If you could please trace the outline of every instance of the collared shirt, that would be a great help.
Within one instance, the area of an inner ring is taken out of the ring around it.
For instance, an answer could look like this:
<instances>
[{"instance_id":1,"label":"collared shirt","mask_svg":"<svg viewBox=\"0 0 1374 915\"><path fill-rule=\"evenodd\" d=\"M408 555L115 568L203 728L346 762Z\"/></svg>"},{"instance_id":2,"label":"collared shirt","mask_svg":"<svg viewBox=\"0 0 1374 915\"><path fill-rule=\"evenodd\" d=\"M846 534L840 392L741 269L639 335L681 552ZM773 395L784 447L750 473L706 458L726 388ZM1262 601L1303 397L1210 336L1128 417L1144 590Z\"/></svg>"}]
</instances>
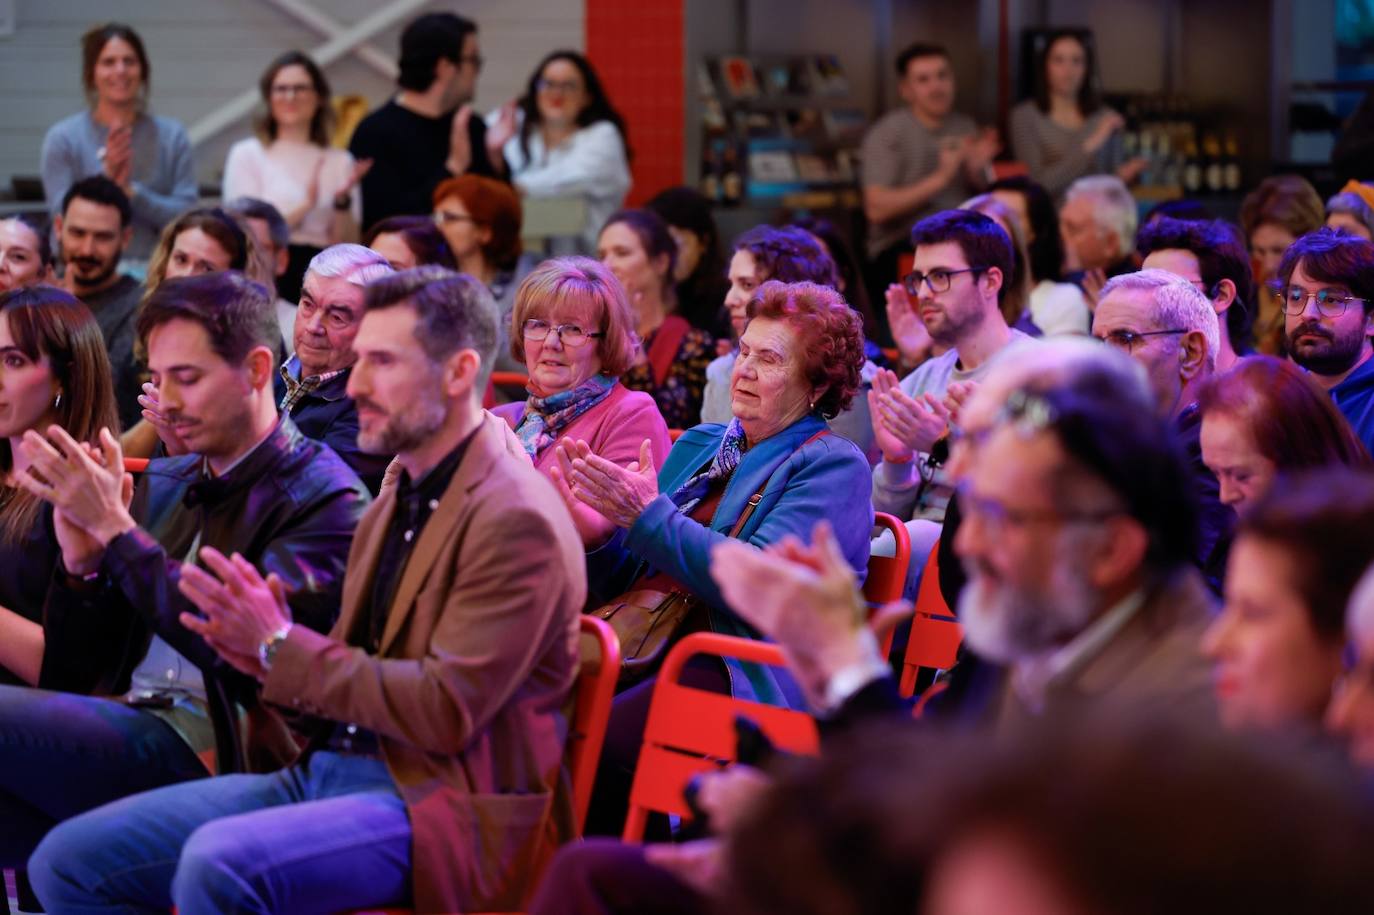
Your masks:
<instances>
[{"instance_id":1,"label":"collared shirt","mask_svg":"<svg viewBox=\"0 0 1374 915\"><path fill-rule=\"evenodd\" d=\"M479 427L471 433L417 483L411 481L408 472L402 471L396 487L396 505L375 570L369 608L362 617L366 625L350 634L349 643L376 654L379 650L390 606L409 558L424 526L437 508ZM339 722L330 736L327 745L332 750L348 754L380 756L380 749L375 732L352 723Z\"/></svg>"},{"instance_id":2,"label":"collared shirt","mask_svg":"<svg viewBox=\"0 0 1374 915\"><path fill-rule=\"evenodd\" d=\"M348 371L347 367L329 372L309 376L301 377L302 368L298 357L293 354L280 368L280 374L286 386L286 392L278 408L284 414L290 414L301 399L318 389L322 385Z\"/></svg>"},{"instance_id":3,"label":"collared shirt","mask_svg":"<svg viewBox=\"0 0 1374 915\"><path fill-rule=\"evenodd\" d=\"M1011 685L1018 698L1032 711L1038 714L1043 710L1047 697L1055 686L1069 681L1090 664L1135 616L1144 605L1145 595L1144 589L1137 589L1104 613L1070 641L1054 650L1017 662L1011 672Z\"/></svg>"},{"instance_id":4,"label":"collared shirt","mask_svg":"<svg viewBox=\"0 0 1374 915\"><path fill-rule=\"evenodd\" d=\"M475 434L475 429L418 482L412 482L407 471L402 471L396 487L395 508L374 574L369 611L365 616L367 627L360 646L374 653L378 651L389 609L407 562L426 523L438 506ZM359 644L356 640L359 634L354 632L354 644Z\"/></svg>"}]
</instances>

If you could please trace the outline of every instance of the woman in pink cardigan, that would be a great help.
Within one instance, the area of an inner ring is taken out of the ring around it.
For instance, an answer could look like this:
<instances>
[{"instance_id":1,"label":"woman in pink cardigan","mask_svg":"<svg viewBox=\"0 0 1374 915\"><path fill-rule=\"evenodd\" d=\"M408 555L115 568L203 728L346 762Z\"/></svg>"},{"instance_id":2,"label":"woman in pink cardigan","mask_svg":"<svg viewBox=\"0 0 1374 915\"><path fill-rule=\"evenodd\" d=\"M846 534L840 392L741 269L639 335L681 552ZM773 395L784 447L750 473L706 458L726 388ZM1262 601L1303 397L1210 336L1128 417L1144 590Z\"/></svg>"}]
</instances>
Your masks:
<instances>
[{"instance_id":1,"label":"woman in pink cardigan","mask_svg":"<svg viewBox=\"0 0 1374 915\"><path fill-rule=\"evenodd\" d=\"M552 477L559 467L553 445L563 438L587 441L593 452L623 467L639 461L641 445L648 440L655 465L660 467L671 446L667 427L651 395L626 389L618 379L639 357L634 318L621 283L599 262L582 256L549 259L530 273L518 288L511 317L510 337L513 356L527 365L529 398L525 402L506 404L492 410L512 426L538 470ZM574 520L586 544L601 544L614 531L614 525L585 505L574 508Z\"/></svg>"}]
</instances>

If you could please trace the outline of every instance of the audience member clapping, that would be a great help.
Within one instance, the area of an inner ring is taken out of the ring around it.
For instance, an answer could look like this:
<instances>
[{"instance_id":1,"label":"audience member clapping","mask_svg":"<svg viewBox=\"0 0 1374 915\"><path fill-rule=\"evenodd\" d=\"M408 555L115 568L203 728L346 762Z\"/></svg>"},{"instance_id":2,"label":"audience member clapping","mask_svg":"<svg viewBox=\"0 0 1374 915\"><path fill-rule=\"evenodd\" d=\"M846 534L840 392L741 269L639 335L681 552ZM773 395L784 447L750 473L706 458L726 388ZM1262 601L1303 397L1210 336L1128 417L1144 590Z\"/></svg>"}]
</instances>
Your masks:
<instances>
[{"instance_id":1,"label":"audience member clapping","mask_svg":"<svg viewBox=\"0 0 1374 915\"><path fill-rule=\"evenodd\" d=\"M705 425L689 431L675 444L660 472L655 469L648 440L642 444L639 461L624 468L593 454L586 441L559 444L561 490L570 505L585 504L606 518L616 532L604 546L588 555L590 587L596 604L630 589L655 587L655 582L674 582L700 601L682 625L753 638L755 630L728 609L710 572L710 551L744 518L735 535L738 541L764 545L791 535L806 538L816 518L830 518L845 564L859 577L866 571L873 510L862 494L869 478L868 463L852 443L828 433L823 418L845 408L857 388L863 358L860 320L833 290L807 283L788 284L772 281L761 287L741 342L732 382L734 417L729 426ZM618 696L601 765L590 832L618 833L654 679L650 677ZM730 662L730 671L715 665L688 665L689 676L706 689L800 706L803 700L788 677Z\"/></svg>"},{"instance_id":2,"label":"audience member clapping","mask_svg":"<svg viewBox=\"0 0 1374 915\"><path fill-rule=\"evenodd\" d=\"M152 68L141 38L130 26L112 22L94 27L82 37L82 82L92 107L59 121L45 135L41 152L43 187L51 214L57 215L71 185L88 176L103 175L116 183L132 203L132 232L126 243L130 257L139 260L149 257L164 225L196 201L198 195L192 145L184 127L176 120L146 113Z\"/></svg>"},{"instance_id":3,"label":"audience member clapping","mask_svg":"<svg viewBox=\"0 0 1374 915\"><path fill-rule=\"evenodd\" d=\"M290 229L290 261L280 293L291 302L299 298L301 278L312 256L332 244L357 241L362 213L361 195L354 194L354 187L371 165L370 161L355 163L349 151L331 147L333 114L329 84L322 70L307 54L291 50L272 61L258 81L264 109L255 126L257 136L237 142L226 155L222 193L225 201L244 196L266 200L278 209Z\"/></svg>"},{"instance_id":4,"label":"audience member clapping","mask_svg":"<svg viewBox=\"0 0 1374 915\"><path fill-rule=\"evenodd\" d=\"M555 444L561 439L586 442L591 454L624 468L643 459L642 443L649 442L648 457L653 466L662 466L670 447L667 428L651 396L627 389L618 381L637 355L632 316L623 288L606 267L590 258L570 257L545 261L524 280L516 294L510 332L510 353L519 356L528 374L530 397L524 402L503 405L492 411L510 424L538 470L557 477L559 464ZM569 504L578 529L589 548L604 544L615 530L611 521L588 506L576 501Z\"/></svg>"},{"instance_id":5,"label":"audience member clapping","mask_svg":"<svg viewBox=\"0 0 1374 915\"><path fill-rule=\"evenodd\" d=\"M69 294L47 286L0 293L0 446L0 466L5 478L0 493L0 562L8 571L0 580L0 682L38 685L43 658L43 608L48 588L59 563L60 551L50 504L22 488L17 479L29 466L20 444L26 432L60 426L77 442L99 447L99 430L117 425L109 363L100 329L87 308Z\"/></svg>"},{"instance_id":6,"label":"audience member clapping","mask_svg":"<svg viewBox=\"0 0 1374 915\"><path fill-rule=\"evenodd\" d=\"M551 52L536 66L515 112L516 132L502 147L512 182L527 198L569 197L584 200L587 217L575 243L584 252L591 252L597 244L597 234L610 215L620 207L631 185L626 123L610 101L590 61L582 54L568 49ZM500 109L489 117L489 130L510 113Z\"/></svg>"},{"instance_id":7,"label":"audience member clapping","mask_svg":"<svg viewBox=\"0 0 1374 915\"><path fill-rule=\"evenodd\" d=\"M1082 287L1091 307L1094 307L1105 281L1119 274L1136 270L1140 264L1135 253L1135 239L1138 226L1138 212L1136 203L1125 183L1113 175L1093 175L1077 179L1069 186L1058 215L1065 246L1065 270L1074 271L1067 276Z\"/></svg>"}]
</instances>

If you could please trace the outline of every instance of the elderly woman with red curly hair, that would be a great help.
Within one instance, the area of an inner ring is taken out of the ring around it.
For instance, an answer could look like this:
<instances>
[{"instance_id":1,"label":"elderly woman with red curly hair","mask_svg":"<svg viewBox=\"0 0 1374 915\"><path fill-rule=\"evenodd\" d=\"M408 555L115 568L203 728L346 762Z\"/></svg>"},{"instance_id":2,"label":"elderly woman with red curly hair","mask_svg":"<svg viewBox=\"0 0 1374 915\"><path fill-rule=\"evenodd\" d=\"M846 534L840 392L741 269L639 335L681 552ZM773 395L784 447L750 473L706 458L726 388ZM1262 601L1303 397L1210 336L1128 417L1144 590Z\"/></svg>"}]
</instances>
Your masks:
<instances>
[{"instance_id":1,"label":"elderly woman with red curly hair","mask_svg":"<svg viewBox=\"0 0 1374 915\"><path fill-rule=\"evenodd\" d=\"M614 526L609 540L588 554L588 579L594 605L634 588L681 588L700 600L679 631L704 630L752 638L758 635L728 608L709 572L711 549L728 537L752 500L757 502L735 537L760 546L791 536L807 541L818 519L828 520L848 561L861 578L866 571L873 520L869 464L850 440L828 432L826 421L848 407L858 389L864 357L861 319L835 290L810 283L768 282L761 286L750 304L730 382L733 417L728 424L703 424L685 431L658 470L645 441L638 461L625 468L596 456L584 441L559 443L559 486L569 504L594 509ZM617 696L600 769L592 825L618 832L654 680L649 678ZM688 665L684 678L700 688L805 709L799 688L781 670L700 657Z\"/></svg>"}]
</instances>

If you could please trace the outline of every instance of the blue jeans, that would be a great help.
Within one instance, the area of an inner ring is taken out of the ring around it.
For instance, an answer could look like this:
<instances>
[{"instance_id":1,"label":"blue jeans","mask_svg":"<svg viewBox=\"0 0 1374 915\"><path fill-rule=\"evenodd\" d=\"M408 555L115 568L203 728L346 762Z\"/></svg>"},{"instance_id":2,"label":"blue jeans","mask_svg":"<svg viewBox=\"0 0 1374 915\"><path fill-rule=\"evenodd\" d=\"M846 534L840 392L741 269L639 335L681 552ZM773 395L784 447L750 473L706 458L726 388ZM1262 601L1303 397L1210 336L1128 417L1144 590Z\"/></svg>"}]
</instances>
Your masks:
<instances>
[{"instance_id":1,"label":"blue jeans","mask_svg":"<svg viewBox=\"0 0 1374 915\"><path fill-rule=\"evenodd\" d=\"M120 800L65 822L50 832L29 861L29 874L37 895L50 914L155 912L162 915L174 904L182 915L221 913L331 913L356 908L404 905L409 903L412 831L404 804L382 760L318 751L304 763L267 775L229 775L160 789Z\"/></svg>"},{"instance_id":2,"label":"blue jeans","mask_svg":"<svg viewBox=\"0 0 1374 915\"><path fill-rule=\"evenodd\" d=\"M20 869L46 833L60 821L125 796L207 775L206 769L196 755L171 727L153 714L110 700L15 686L0 686L0 867Z\"/></svg>"}]
</instances>

